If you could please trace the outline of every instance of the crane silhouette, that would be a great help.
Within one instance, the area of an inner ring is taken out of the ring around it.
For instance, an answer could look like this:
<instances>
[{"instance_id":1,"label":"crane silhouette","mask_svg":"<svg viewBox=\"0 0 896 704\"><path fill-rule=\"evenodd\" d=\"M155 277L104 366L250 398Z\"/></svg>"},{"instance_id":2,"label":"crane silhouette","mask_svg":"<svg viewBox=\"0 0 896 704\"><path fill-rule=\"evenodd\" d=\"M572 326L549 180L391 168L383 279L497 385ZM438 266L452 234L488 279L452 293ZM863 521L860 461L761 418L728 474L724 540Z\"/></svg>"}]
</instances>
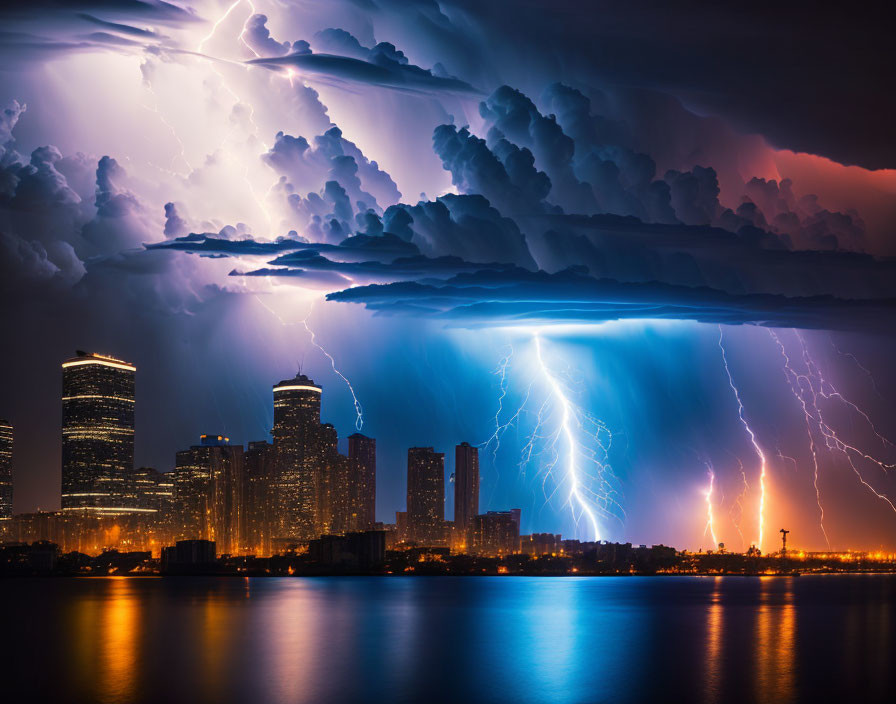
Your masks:
<instances>
[{"instance_id":1,"label":"crane silhouette","mask_svg":"<svg viewBox=\"0 0 896 704\"><path fill-rule=\"evenodd\" d=\"M786 544L787 536L790 531L782 528L780 532L782 535L782 557L786 556Z\"/></svg>"}]
</instances>

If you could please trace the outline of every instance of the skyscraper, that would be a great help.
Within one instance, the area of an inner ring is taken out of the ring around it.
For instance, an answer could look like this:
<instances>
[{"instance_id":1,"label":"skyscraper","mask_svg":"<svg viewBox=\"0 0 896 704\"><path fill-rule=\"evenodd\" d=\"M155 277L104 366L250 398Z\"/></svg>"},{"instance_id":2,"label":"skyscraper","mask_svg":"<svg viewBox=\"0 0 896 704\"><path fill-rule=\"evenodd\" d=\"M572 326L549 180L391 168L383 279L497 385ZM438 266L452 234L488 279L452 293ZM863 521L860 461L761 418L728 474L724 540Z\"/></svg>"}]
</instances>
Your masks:
<instances>
[{"instance_id":1,"label":"skyscraper","mask_svg":"<svg viewBox=\"0 0 896 704\"><path fill-rule=\"evenodd\" d=\"M272 551L272 539L278 516L275 485L276 475L276 464L273 446L265 441L250 442L244 456L244 482L243 499L245 504L246 530L245 544L250 550L260 555L270 555Z\"/></svg>"},{"instance_id":2,"label":"skyscraper","mask_svg":"<svg viewBox=\"0 0 896 704\"><path fill-rule=\"evenodd\" d=\"M313 538L328 533L345 533L350 511L350 500L351 490L348 471L348 459L338 452L338 434L333 424L323 424L318 426L316 440L312 435L311 446L307 449L320 459L313 466L312 473L315 495L315 501L313 511Z\"/></svg>"},{"instance_id":3,"label":"skyscraper","mask_svg":"<svg viewBox=\"0 0 896 704\"><path fill-rule=\"evenodd\" d=\"M0 519L12 517L12 494L13 490L12 479L13 426L8 422L0 418Z\"/></svg>"},{"instance_id":4,"label":"skyscraper","mask_svg":"<svg viewBox=\"0 0 896 704\"><path fill-rule=\"evenodd\" d=\"M243 483L243 446L231 446L228 438L220 435L202 435L198 444L176 454L175 482L176 522L175 536L187 539L202 539L216 541L218 552L234 554L242 550L240 538L245 535L242 497Z\"/></svg>"},{"instance_id":5,"label":"skyscraper","mask_svg":"<svg viewBox=\"0 0 896 704\"><path fill-rule=\"evenodd\" d=\"M355 432L348 437L348 454L349 460L352 464L353 484L357 494L356 505L358 513L356 524L351 529L356 530L368 530L374 527L376 519L376 440Z\"/></svg>"},{"instance_id":6,"label":"skyscraper","mask_svg":"<svg viewBox=\"0 0 896 704\"><path fill-rule=\"evenodd\" d=\"M103 515L112 515L137 511L133 481L135 388L135 366L115 358L78 351L77 356L63 363L62 430L62 510L67 511L81 511Z\"/></svg>"},{"instance_id":7,"label":"skyscraper","mask_svg":"<svg viewBox=\"0 0 896 704\"><path fill-rule=\"evenodd\" d=\"M417 447L408 449L407 511L408 531L408 540L425 545L439 545L444 543L444 453L436 453L432 447Z\"/></svg>"},{"instance_id":8,"label":"skyscraper","mask_svg":"<svg viewBox=\"0 0 896 704\"><path fill-rule=\"evenodd\" d=\"M470 544L469 534L473 519L479 512L479 469L478 448L464 442L456 446L455 458L454 511L455 530L462 536L466 545Z\"/></svg>"},{"instance_id":9,"label":"skyscraper","mask_svg":"<svg viewBox=\"0 0 896 704\"><path fill-rule=\"evenodd\" d=\"M277 459L277 489L279 508L277 538L291 540L306 540L315 537L316 509L318 498L316 473L320 471L323 459L320 425L321 388L305 375L298 374L295 378L281 381L273 387L274 407L273 444Z\"/></svg>"}]
</instances>

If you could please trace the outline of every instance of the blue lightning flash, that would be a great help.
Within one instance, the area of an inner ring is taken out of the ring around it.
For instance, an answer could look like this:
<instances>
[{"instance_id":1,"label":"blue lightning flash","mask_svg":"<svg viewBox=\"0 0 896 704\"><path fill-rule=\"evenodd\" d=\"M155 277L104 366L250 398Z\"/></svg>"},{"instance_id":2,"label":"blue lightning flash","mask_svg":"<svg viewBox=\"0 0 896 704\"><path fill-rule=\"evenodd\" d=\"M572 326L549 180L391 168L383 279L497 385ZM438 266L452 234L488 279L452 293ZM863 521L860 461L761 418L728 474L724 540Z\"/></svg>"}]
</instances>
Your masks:
<instances>
[{"instance_id":1,"label":"blue lightning flash","mask_svg":"<svg viewBox=\"0 0 896 704\"><path fill-rule=\"evenodd\" d=\"M532 338L534 366L523 399L513 412L507 406L509 370L514 353L512 347L499 364L497 371L500 381L500 392L494 432L480 447L491 448L495 459L503 434L511 427L523 422L524 417L535 415L534 424L522 450L519 462L520 473L526 475L529 467L536 467L535 474L540 479L546 505L563 488L566 495L564 505L568 507L577 526L584 524L584 539L601 540L601 522L614 519L621 522L625 514L620 502L618 483L609 461L612 434L605 424L575 402L575 383L568 373L559 373L546 359L548 351L539 332L535 331Z\"/></svg>"}]
</instances>

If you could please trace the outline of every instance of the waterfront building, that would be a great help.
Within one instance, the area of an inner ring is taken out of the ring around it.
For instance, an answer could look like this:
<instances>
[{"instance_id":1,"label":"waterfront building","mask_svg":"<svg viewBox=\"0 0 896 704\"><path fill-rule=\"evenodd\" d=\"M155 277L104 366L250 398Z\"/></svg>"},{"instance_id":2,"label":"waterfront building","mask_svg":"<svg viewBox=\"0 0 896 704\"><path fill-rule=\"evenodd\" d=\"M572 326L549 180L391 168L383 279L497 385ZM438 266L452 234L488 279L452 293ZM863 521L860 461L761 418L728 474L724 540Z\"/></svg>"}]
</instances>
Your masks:
<instances>
[{"instance_id":1,"label":"waterfront building","mask_svg":"<svg viewBox=\"0 0 896 704\"><path fill-rule=\"evenodd\" d=\"M249 443L244 455L244 484L243 497L245 505L245 537L243 541L249 552L258 555L272 555L272 539L275 531L278 514L277 510L276 479L276 460L273 446L264 440Z\"/></svg>"},{"instance_id":2,"label":"waterfront building","mask_svg":"<svg viewBox=\"0 0 896 704\"><path fill-rule=\"evenodd\" d=\"M175 535L188 539L201 539L214 541L222 555L241 551L240 536L245 534L242 491L244 484L243 475L244 459L242 445L231 446L228 438L221 435L202 435L198 444L176 454L175 480L176 522Z\"/></svg>"},{"instance_id":3,"label":"waterfront building","mask_svg":"<svg viewBox=\"0 0 896 704\"><path fill-rule=\"evenodd\" d=\"M444 519L444 453L435 452L432 447L416 447L408 449L407 509L408 541L422 545L441 545L445 544Z\"/></svg>"},{"instance_id":4,"label":"waterfront building","mask_svg":"<svg viewBox=\"0 0 896 704\"><path fill-rule=\"evenodd\" d=\"M276 490L279 506L276 531L278 540L306 540L316 537L316 528L320 527L318 507L320 502L320 474L324 459L324 447L320 423L321 387L302 373L293 378L281 381L273 387L274 407L273 443L277 464Z\"/></svg>"},{"instance_id":5,"label":"waterfront building","mask_svg":"<svg viewBox=\"0 0 896 704\"><path fill-rule=\"evenodd\" d=\"M12 472L13 448L13 428L12 424L0 418L0 519L7 519L12 517L13 483Z\"/></svg>"},{"instance_id":6,"label":"waterfront building","mask_svg":"<svg viewBox=\"0 0 896 704\"><path fill-rule=\"evenodd\" d=\"M102 515L117 515L141 511L136 505L133 481L135 389L135 366L116 358L78 351L77 356L62 363L63 384L62 403L62 510L69 512L87 512Z\"/></svg>"},{"instance_id":7,"label":"waterfront building","mask_svg":"<svg viewBox=\"0 0 896 704\"><path fill-rule=\"evenodd\" d=\"M480 555L491 556L501 556L520 552L520 527L521 509L512 509L508 511L491 511L474 517L472 531L473 551Z\"/></svg>"},{"instance_id":8,"label":"waterfront building","mask_svg":"<svg viewBox=\"0 0 896 704\"><path fill-rule=\"evenodd\" d=\"M473 517L479 513L479 485L480 481L479 468L478 448L464 442L456 446L455 453L454 512L454 531L461 543L469 545Z\"/></svg>"},{"instance_id":9,"label":"waterfront building","mask_svg":"<svg viewBox=\"0 0 896 704\"><path fill-rule=\"evenodd\" d=\"M533 534L521 536L520 541L521 545L520 549L522 553L534 556L551 555L559 554L563 551L562 542L562 537L558 534L544 533L533 533Z\"/></svg>"},{"instance_id":10,"label":"waterfront building","mask_svg":"<svg viewBox=\"0 0 896 704\"><path fill-rule=\"evenodd\" d=\"M351 471L354 485L357 493L356 506L358 512L357 519L351 528L355 530L367 530L372 529L376 521L376 440L359 433L354 433L348 437L348 456L353 465Z\"/></svg>"}]
</instances>

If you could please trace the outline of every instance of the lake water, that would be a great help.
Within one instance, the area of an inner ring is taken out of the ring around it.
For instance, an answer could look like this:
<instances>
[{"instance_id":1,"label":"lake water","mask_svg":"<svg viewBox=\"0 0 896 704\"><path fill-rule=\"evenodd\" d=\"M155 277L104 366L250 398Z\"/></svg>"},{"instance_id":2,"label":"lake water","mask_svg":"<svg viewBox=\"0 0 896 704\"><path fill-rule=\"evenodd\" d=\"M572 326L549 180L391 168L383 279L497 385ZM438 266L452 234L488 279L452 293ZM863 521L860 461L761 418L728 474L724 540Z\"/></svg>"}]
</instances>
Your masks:
<instances>
[{"instance_id":1,"label":"lake water","mask_svg":"<svg viewBox=\"0 0 896 704\"><path fill-rule=\"evenodd\" d=\"M896 575L834 575L771 578L736 577L580 578L170 578L0 579L4 649L2 660L2 699L11 702L34 700L118 702L742 702L896 702Z\"/></svg>"}]
</instances>

